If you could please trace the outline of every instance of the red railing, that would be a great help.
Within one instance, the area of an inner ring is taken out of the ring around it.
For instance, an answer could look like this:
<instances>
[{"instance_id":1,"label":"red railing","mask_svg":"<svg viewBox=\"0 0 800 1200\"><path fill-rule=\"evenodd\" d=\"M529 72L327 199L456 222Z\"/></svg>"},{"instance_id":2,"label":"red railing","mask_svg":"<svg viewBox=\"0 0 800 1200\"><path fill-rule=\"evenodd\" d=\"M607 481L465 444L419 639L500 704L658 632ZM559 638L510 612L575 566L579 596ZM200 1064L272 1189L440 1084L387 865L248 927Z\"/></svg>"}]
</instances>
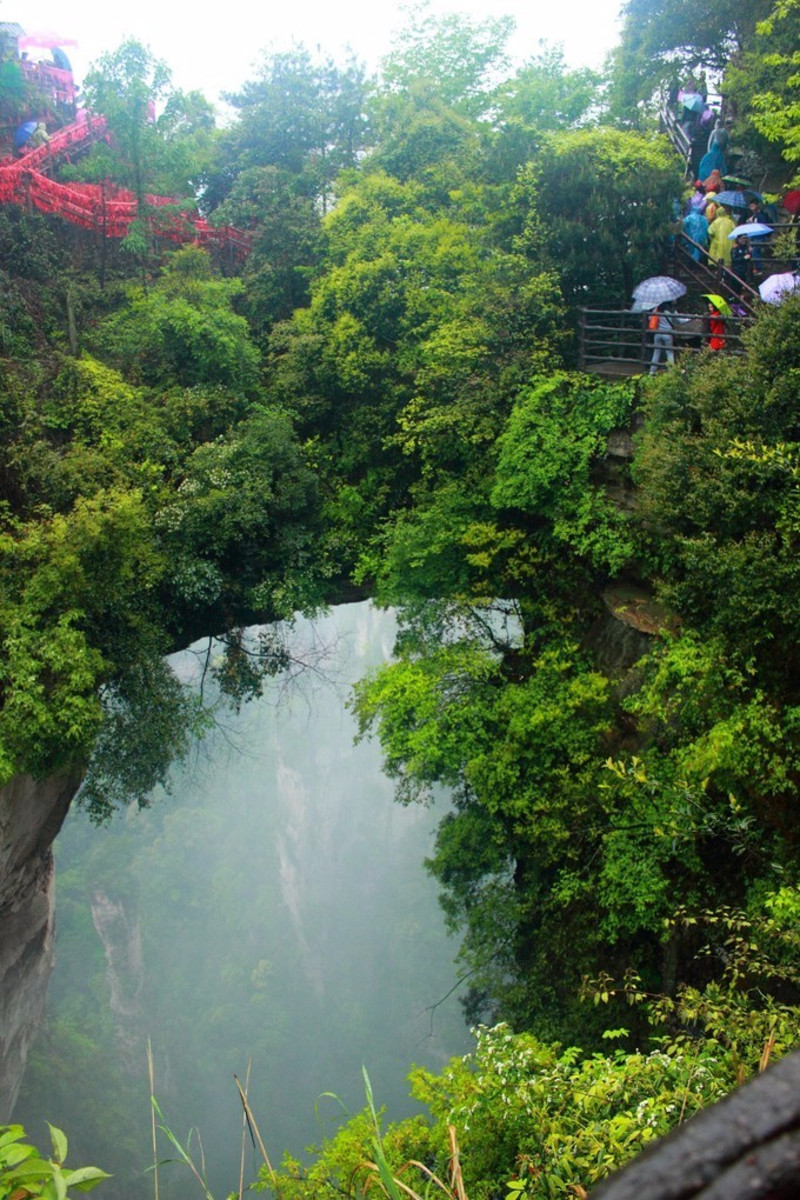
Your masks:
<instances>
[{"instance_id":1,"label":"red railing","mask_svg":"<svg viewBox=\"0 0 800 1200\"><path fill-rule=\"evenodd\" d=\"M20 59L19 64L26 80L40 93L49 96L53 104L74 105L76 97L76 89L72 72L47 63L28 62Z\"/></svg>"},{"instance_id":2,"label":"red railing","mask_svg":"<svg viewBox=\"0 0 800 1200\"><path fill-rule=\"evenodd\" d=\"M78 121L55 132L47 143L36 147L21 157L0 159L0 203L13 203L48 214L56 215L82 228L93 230L103 237L121 239L128 234L131 224L139 215L136 195L108 180L101 184L83 183L61 183L50 179L43 169L58 158L67 158L107 135L106 118L86 114ZM152 234L176 242L194 241L208 247L228 247L239 257L245 257L252 249L252 234L229 226L214 227L198 216L189 203L175 198L146 194L144 215Z\"/></svg>"}]
</instances>

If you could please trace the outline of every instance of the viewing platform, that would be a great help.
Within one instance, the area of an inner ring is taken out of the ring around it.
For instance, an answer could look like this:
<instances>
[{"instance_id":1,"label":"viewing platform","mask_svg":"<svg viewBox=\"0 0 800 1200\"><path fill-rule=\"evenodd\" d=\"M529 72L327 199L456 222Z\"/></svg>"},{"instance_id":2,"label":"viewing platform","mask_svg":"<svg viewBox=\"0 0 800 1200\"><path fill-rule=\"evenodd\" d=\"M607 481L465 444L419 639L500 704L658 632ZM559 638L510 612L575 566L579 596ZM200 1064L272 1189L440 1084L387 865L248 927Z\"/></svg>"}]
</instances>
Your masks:
<instances>
[{"instance_id":1,"label":"viewing platform","mask_svg":"<svg viewBox=\"0 0 800 1200\"><path fill-rule=\"evenodd\" d=\"M641 375L649 372L654 349L653 335L648 328L648 312L633 312L629 310L579 309L579 370L611 378ZM672 332L675 360L678 364L687 355L697 354L707 349L711 334L707 313L681 313L674 316L675 323ZM716 353L743 353L741 335L754 318L731 316L724 319L724 347ZM662 358L656 369L661 372L668 365Z\"/></svg>"}]
</instances>

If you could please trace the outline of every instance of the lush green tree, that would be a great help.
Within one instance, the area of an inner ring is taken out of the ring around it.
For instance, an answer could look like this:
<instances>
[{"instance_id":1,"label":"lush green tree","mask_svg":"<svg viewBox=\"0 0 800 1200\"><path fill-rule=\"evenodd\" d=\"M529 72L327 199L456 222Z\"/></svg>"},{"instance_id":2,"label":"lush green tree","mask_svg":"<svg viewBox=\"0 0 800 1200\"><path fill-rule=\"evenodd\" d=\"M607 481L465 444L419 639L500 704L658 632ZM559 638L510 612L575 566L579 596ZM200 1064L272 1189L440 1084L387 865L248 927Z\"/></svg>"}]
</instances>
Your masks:
<instances>
[{"instance_id":1,"label":"lush green tree","mask_svg":"<svg viewBox=\"0 0 800 1200\"><path fill-rule=\"evenodd\" d=\"M152 289L134 288L130 292L128 305L104 320L94 337L100 353L134 382L152 386L176 384L185 388L207 383L236 389L251 396L258 383L259 354L250 339L247 321L233 310L233 301L242 291L241 281L215 277L207 254L195 247L188 247L175 253L157 285Z\"/></svg>"},{"instance_id":2,"label":"lush green tree","mask_svg":"<svg viewBox=\"0 0 800 1200\"><path fill-rule=\"evenodd\" d=\"M734 107L737 117L737 136L769 163L776 151L795 173L795 187L800 159L800 98L798 94L798 72L800 57L796 48L800 27L797 3L787 0L777 4L767 17L756 26L755 34L744 51L733 58L725 71L725 94Z\"/></svg>"},{"instance_id":3,"label":"lush green tree","mask_svg":"<svg viewBox=\"0 0 800 1200\"><path fill-rule=\"evenodd\" d=\"M84 83L87 103L97 112L105 116L116 144L115 177L132 188L142 209L152 177L150 167L158 138L155 123L155 107L169 92L171 85L171 73L166 63L154 57L148 48L133 39L128 39L115 51L104 54L87 74Z\"/></svg>"},{"instance_id":4,"label":"lush green tree","mask_svg":"<svg viewBox=\"0 0 800 1200\"><path fill-rule=\"evenodd\" d=\"M529 212L525 241L533 256L558 271L566 300L573 306L628 308L633 287L641 279L662 272L665 233L670 217L672 198L680 192L680 166L665 138L649 138L608 128L553 133L544 140L535 161L521 172L518 200Z\"/></svg>"},{"instance_id":5,"label":"lush green tree","mask_svg":"<svg viewBox=\"0 0 800 1200\"><path fill-rule=\"evenodd\" d=\"M469 195L469 213L460 211L458 196L439 211L426 187L414 181L404 184L374 171L348 189L326 221L327 269L312 286L312 302L273 338L273 387L275 396L298 415L303 433L316 437L339 512L337 536L356 534L358 554L378 519L405 505L407 488L420 474L469 472L491 446L511 397L536 364L552 362L560 307L553 276L531 270L522 256L500 252L473 222L477 198ZM357 489L358 521L353 530L352 489Z\"/></svg>"},{"instance_id":6,"label":"lush green tree","mask_svg":"<svg viewBox=\"0 0 800 1200\"><path fill-rule=\"evenodd\" d=\"M318 198L325 208L333 181L340 170L355 163L367 132L364 111L365 80L363 66L351 57L341 68L330 59L317 59L301 44L290 49L265 55L258 76L244 84L241 90L225 97L237 112L237 119L221 136L216 170L205 193L204 202L213 210L229 193L238 173L257 167L273 167L289 176L297 193Z\"/></svg>"},{"instance_id":7,"label":"lush green tree","mask_svg":"<svg viewBox=\"0 0 800 1200\"><path fill-rule=\"evenodd\" d=\"M542 44L539 54L527 61L513 76L498 87L494 98L493 121L496 134L490 153L490 170L510 180L521 165L533 159L538 152L544 132L595 125L601 111L601 79L597 73L585 68L571 69L567 66L562 47Z\"/></svg>"},{"instance_id":8,"label":"lush green tree","mask_svg":"<svg viewBox=\"0 0 800 1200\"><path fill-rule=\"evenodd\" d=\"M415 85L426 84L433 89L440 102L469 116L478 116L487 109L495 82L507 64L505 45L515 25L510 17L474 19L462 13L440 15L433 12L429 3L422 3L411 9L409 22L397 33L390 54L381 62L381 89L391 94L403 94Z\"/></svg>"},{"instance_id":9,"label":"lush green tree","mask_svg":"<svg viewBox=\"0 0 800 1200\"><path fill-rule=\"evenodd\" d=\"M754 35L758 21L766 18L770 10L770 0L749 0L733 8L720 0L706 0L689 6L678 0L664 4L648 0L627 0L622 9L623 21L621 43L612 55L613 85L612 106L616 115L629 122L635 118L637 104L649 101L655 92L705 69L721 74L729 61L748 47Z\"/></svg>"},{"instance_id":10,"label":"lush green tree","mask_svg":"<svg viewBox=\"0 0 800 1200\"><path fill-rule=\"evenodd\" d=\"M261 1184L282 1200L363 1195L379 1173L385 1182L393 1176L398 1194L425 1195L433 1177L446 1195L467 1195L483 1200L500 1194L542 1200L561 1195L582 1195L657 1139L752 1075L769 1056L781 1057L797 1044L797 1008L766 1000L764 1021L750 1008L754 992L735 986L686 992L679 1003L677 1025L653 1047L630 1053L609 1047L626 1035L624 1028L606 1029L604 1052L588 1056L574 1045L566 1049L511 1030L506 1024L477 1027L475 1050L436 1073L415 1068L410 1075L412 1094L427 1105L430 1115L390 1124L384 1130L372 1104L319 1146L308 1167L287 1156L278 1172L261 1171ZM627 993L634 1005L645 999L631 975ZM652 1002L649 1013L657 1027L661 1004ZM609 1003L609 990L595 992L596 1004ZM791 942L797 928L783 926L784 942ZM796 913L797 892L785 898ZM737 920L730 914L720 915L720 922Z\"/></svg>"},{"instance_id":11,"label":"lush green tree","mask_svg":"<svg viewBox=\"0 0 800 1200\"><path fill-rule=\"evenodd\" d=\"M370 163L403 181L428 179L442 197L482 171L480 140L486 129L475 119L492 108L494 86L506 63L505 45L513 26L509 18L474 20L462 14L438 16L424 3L411 11L409 23L398 34L392 51L382 62L379 87L373 92L371 107L375 141Z\"/></svg>"},{"instance_id":12,"label":"lush green tree","mask_svg":"<svg viewBox=\"0 0 800 1200\"><path fill-rule=\"evenodd\" d=\"M798 621L796 555L798 527L796 505L798 423L795 397L800 371L794 332L799 302L791 298L783 305L766 307L747 338L748 352L744 358L700 358L659 384L648 398L648 421L635 462L642 518L669 600L704 638L722 638L728 655L739 668L756 667L756 681L779 699L796 699Z\"/></svg>"},{"instance_id":13,"label":"lush green tree","mask_svg":"<svg viewBox=\"0 0 800 1200\"><path fill-rule=\"evenodd\" d=\"M275 166L245 168L238 174L227 198L213 211L214 224L229 224L253 231L252 249L242 270L243 290L241 305L256 336L265 343L274 324L291 317L294 310L307 304L312 273L320 258L322 244L320 214L315 198L305 193L302 180Z\"/></svg>"},{"instance_id":14,"label":"lush green tree","mask_svg":"<svg viewBox=\"0 0 800 1200\"><path fill-rule=\"evenodd\" d=\"M796 439L794 302L765 313L749 337L746 359L702 358L684 372L672 372L654 388L636 463L641 490L634 519L621 517L604 496L597 472L608 431L628 418L625 389L558 376L521 391L500 440L491 502L500 509L493 521L455 497L396 523L388 598L413 600L398 662L358 693L364 728L377 724L389 765L407 799L439 782L455 790L455 812L441 825L431 867L444 886L445 910L465 935L463 956L474 985L473 1014L502 1012L550 1036L576 1036L570 993L592 959L637 960L659 987L704 979L691 942L681 935L663 951L663 923L675 905L747 904L790 871L795 824L791 798L798 767L795 639ZM620 570L658 572L662 594L684 625L651 644L650 653L619 693L578 646L594 650L601 583ZM470 617L494 594L516 599L517 639L497 638L495 621ZM450 610L431 602L436 595L452 597Z\"/></svg>"}]
</instances>

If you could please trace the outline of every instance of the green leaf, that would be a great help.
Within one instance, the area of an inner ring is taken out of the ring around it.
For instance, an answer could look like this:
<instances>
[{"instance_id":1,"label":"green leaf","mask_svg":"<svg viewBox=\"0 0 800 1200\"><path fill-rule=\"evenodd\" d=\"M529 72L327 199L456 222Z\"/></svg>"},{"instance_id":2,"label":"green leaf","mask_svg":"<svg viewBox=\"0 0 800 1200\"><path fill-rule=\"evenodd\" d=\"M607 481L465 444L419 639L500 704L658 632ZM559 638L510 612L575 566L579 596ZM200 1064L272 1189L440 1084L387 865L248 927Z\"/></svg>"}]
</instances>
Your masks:
<instances>
[{"instance_id":1,"label":"green leaf","mask_svg":"<svg viewBox=\"0 0 800 1200\"><path fill-rule=\"evenodd\" d=\"M63 1163L67 1157L68 1143L66 1136L62 1131L48 1122L55 1159L59 1163Z\"/></svg>"},{"instance_id":2,"label":"green leaf","mask_svg":"<svg viewBox=\"0 0 800 1200\"><path fill-rule=\"evenodd\" d=\"M79 1191L88 1192L104 1179L112 1177L108 1173L99 1168L90 1166L67 1172L64 1177L68 1188L73 1188Z\"/></svg>"}]
</instances>

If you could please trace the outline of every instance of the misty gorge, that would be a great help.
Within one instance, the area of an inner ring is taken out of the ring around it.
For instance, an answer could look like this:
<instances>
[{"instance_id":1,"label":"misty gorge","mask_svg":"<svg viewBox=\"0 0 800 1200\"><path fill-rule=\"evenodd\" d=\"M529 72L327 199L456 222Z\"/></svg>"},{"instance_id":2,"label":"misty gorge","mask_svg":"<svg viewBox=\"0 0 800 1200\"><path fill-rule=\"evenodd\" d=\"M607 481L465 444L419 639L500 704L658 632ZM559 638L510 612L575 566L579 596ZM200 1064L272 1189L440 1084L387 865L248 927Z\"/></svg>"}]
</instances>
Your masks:
<instances>
[{"instance_id":1,"label":"misty gorge","mask_svg":"<svg viewBox=\"0 0 800 1200\"><path fill-rule=\"evenodd\" d=\"M156 1097L172 1131L183 1140L192 1127L204 1151L212 1193L221 1195L238 1175L242 1112L233 1077L249 1078L249 1097L269 1154L276 1161L331 1133L347 1110L355 1113L365 1104L362 1065L367 1068L376 1097L396 1118L410 1111L405 1076L413 1061L439 1068L469 1041L455 993L457 944L445 931L434 882L422 867L441 808L401 807L393 802L393 785L381 773L378 747L367 741L353 745L355 724L345 705L353 681L390 654L394 633L393 616L363 603L341 607L314 623L300 620L292 641L299 659L313 640L315 665L282 688L280 679L237 717L225 709L175 779L170 794L155 795L149 808L129 810L98 830L78 808L70 814L56 844L57 900L55 967L42 1030L33 1045L14 1117L39 1136L40 1115L68 1130L74 1159L100 1161L115 1177L103 1186L107 1195L120 1198L150 1195L148 1041L152 1044ZM194 1184L185 1168L174 1167L163 1182L172 1197L191 1193ZM176 670L192 674L197 660L188 652L176 660Z\"/></svg>"}]
</instances>

